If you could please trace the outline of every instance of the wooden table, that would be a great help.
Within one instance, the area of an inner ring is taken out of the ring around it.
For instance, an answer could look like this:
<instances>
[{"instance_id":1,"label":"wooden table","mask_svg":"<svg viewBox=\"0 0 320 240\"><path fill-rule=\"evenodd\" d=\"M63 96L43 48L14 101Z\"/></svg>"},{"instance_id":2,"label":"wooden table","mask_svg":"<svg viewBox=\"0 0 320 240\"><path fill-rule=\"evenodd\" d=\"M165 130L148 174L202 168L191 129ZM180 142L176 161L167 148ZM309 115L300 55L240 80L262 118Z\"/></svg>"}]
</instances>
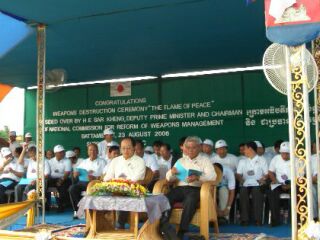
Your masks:
<instances>
[{"instance_id":1,"label":"wooden table","mask_svg":"<svg viewBox=\"0 0 320 240\"><path fill-rule=\"evenodd\" d=\"M129 216L130 229L127 230L123 229L116 229L116 223L115 219L116 211L123 211L123 206L115 204L115 199L109 196L104 198L90 196L86 196L79 202L79 211L85 209L86 217L86 228L88 232L87 238L96 239L124 239L129 240L133 239L146 240L162 240L158 230L159 226L159 212L156 213L157 217L153 216L152 221L147 220L141 228L140 230L138 229L139 215L147 215L142 212L147 212L147 204L150 210L150 204L160 204L160 206L152 207L152 211L159 210L163 211L168 210L169 204L164 196L160 196L161 203L156 202L157 198L152 199L151 201L141 199L130 199L131 203L136 201L138 206L135 210L133 204L129 204L132 206L124 206L131 209ZM105 202L97 206L99 200ZM146 209L143 208L143 202L149 202L145 203ZM109 200L111 204L106 204ZM116 200L120 200L118 196Z\"/></svg>"}]
</instances>

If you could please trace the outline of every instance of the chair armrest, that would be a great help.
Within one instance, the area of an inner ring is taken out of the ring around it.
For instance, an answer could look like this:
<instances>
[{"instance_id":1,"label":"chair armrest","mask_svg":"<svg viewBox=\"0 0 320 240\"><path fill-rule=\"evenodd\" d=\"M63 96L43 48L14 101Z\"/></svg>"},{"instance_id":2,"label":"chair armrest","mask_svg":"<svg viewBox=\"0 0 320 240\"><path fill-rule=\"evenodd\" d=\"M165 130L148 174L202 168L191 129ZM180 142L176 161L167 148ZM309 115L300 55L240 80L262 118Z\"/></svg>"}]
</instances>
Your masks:
<instances>
[{"instance_id":1,"label":"chair armrest","mask_svg":"<svg viewBox=\"0 0 320 240\"><path fill-rule=\"evenodd\" d=\"M101 180L93 180L88 183L86 193L89 194L91 189L94 184L101 182Z\"/></svg>"},{"instance_id":2,"label":"chair armrest","mask_svg":"<svg viewBox=\"0 0 320 240\"><path fill-rule=\"evenodd\" d=\"M153 191L154 194L164 193L164 194L168 193L170 184L166 179L161 179L163 180L158 180L154 186Z\"/></svg>"},{"instance_id":3,"label":"chair armrest","mask_svg":"<svg viewBox=\"0 0 320 240\"><path fill-rule=\"evenodd\" d=\"M202 199L205 199L205 201L208 201L209 198L212 197L213 191L216 186L216 181L207 181L203 183L202 183L200 191L200 198L202 202Z\"/></svg>"}]
</instances>

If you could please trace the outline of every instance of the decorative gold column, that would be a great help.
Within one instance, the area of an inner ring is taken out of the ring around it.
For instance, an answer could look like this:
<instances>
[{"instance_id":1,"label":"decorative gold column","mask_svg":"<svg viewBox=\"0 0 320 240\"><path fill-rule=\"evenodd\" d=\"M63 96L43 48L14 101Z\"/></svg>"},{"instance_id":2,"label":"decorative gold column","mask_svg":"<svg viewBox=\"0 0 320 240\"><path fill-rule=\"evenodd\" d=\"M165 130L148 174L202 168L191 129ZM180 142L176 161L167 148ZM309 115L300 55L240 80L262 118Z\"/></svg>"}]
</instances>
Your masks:
<instances>
[{"instance_id":1,"label":"decorative gold column","mask_svg":"<svg viewBox=\"0 0 320 240\"><path fill-rule=\"evenodd\" d=\"M45 223L45 190L44 167L44 161L45 157L44 150L44 129L45 107L45 87L46 55L46 27L40 23L37 28L37 48L38 52L37 77L37 124L36 128L37 138L37 171L38 175L37 184L37 192L39 201L41 201L42 205L42 223Z\"/></svg>"},{"instance_id":2,"label":"decorative gold column","mask_svg":"<svg viewBox=\"0 0 320 240\"><path fill-rule=\"evenodd\" d=\"M291 47L286 47L287 74L288 106L289 128L290 148L291 170L291 192L292 226L292 239L306 239L302 235L304 227L313 219L313 214L312 207L313 203L312 198L312 186L311 163L310 124L309 109L308 86L305 58L305 46Z\"/></svg>"},{"instance_id":3,"label":"decorative gold column","mask_svg":"<svg viewBox=\"0 0 320 240\"><path fill-rule=\"evenodd\" d=\"M315 118L315 136L316 144L317 162L319 163L320 152L319 149L319 139L320 119L320 85L319 76L318 79L317 84L314 90L314 98ZM320 38L318 38L312 42L312 52L316 62L319 71L320 67ZM318 200L317 198L318 206L318 217L320 214L320 195L319 193L318 195ZM318 181L317 184L317 189L318 193L320 192L320 181ZM317 175L320 176L320 164L318 164Z\"/></svg>"}]
</instances>

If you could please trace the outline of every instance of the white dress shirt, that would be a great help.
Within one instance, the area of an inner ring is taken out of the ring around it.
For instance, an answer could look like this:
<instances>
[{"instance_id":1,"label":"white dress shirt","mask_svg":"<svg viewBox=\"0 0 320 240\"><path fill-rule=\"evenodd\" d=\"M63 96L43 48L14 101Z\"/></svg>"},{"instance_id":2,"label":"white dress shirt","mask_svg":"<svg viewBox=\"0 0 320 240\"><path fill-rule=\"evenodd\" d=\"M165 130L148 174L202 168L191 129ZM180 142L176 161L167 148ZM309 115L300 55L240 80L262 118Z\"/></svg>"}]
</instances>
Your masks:
<instances>
[{"instance_id":1,"label":"white dress shirt","mask_svg":"<svg viewBox=\"0 0 320 240\"><path fill-rule=\"evenodd\" d=\"M108 154L107 150L110 148L107 145L108 143L114 145L118 145L118 143L114 141L108 142L105 140L104 140L98 143L98 156L101 158L108 159L107 152Z\"/></svg>"},{"instance_id":2,"label":"white dress shirt","mask_svg":"<svg viewBox=\"0 0 320 240\"><path fill-rule=\"evenodd\" d=\"M287 180L291 180L291 167L290 160L284 161L286 160L283 160L280 154L278 155L277 155L271 160L269 168L269 171L273 172L276 176L277 181L282 184Z\"/></svg>"},{"instance_id":3,"label":"white dress shirt","mask_svg":"<svg viewBox=\"0 0 320 240\"><path fill-rule=\"evenodd\" d=\"M165 160L162 156L159 160L158 163L159 167L160 179L164 179L166 176L167 171L171 169L173 156L171 154L169 160Z\"/></svg>"},{"instance_id":4,"label":"white dress shirt","mask_svg":"<svg viewBox=\"0 0 320 240\"><path fill-rule=\"evenodd\" d=\"M121 154L121 156L114 158L109 165L106 174L103 181L107 181L112 179L113 178L122 178L127 179L133 181L144 180L145 176L146 167L144 159L143 159L136 155L134 155L130 158L126 160Z\"/></svg>"},{"instance_id":5,"label":"white dress shirt","mask_svg":"<svg viewBox=\"0 0 320 240\"><path fill-rule=\"evenodd\" d=\"M28 159L28 164L26 178L31 179L36 179L37 177L37 161L31 160L33 159ZM50 174L50 167L48 161L49 160L45 160L44 163L45 167L44 170L44 174L45 176ZM40 168L41 170L42 166L40 163Z\"/></svg>"},{"instance_id":6,"label":"white dress shirt","mask_svg":"<svg viewBox=\"0 0 320 240\"><path fill-rule=\"evenodd\" d=\"M145 161L146 168L147 167L149 168L154 172L159 170L159 166L157 161L154 155L149 155L151 154L144 153L143 158Z\"/></svg>"},{"instance_id":7,"label":"white dress shirt","mask_svg":"<svg viewBox=\"0 0 320 240\"><path fill-rule=\"evenodd\" d=\"M97 158L94 160L93 161L88 158L87 158L80 163L77 168L85 169L88 172L92 172L91 175L95 177L97 177L101 176L104 168L106 164L105 165L105 160L101 158Z\"/></svg>"},{"instance_id":8,"label":"white dress shirt","mask_svg":"<svg viewBox=\"0 0 320 240\"><path fill-rule=\"evenodd\" d=\"M11 149L12 155L14 153L16 148L19 147L21 147L20 143L19 143L16 141L15 141L9 144L10 151Z\"/></svg>"},{"instance_id":9,"label":"white dress shirt","mask_svg":"<svg viewBox=\"0 0 320 240\"><path fill-rule=\"evenodd\" d=\"M254 186L258 186L260 185L258 181L259 180L263 177L263 176L268 174L268 168L265 159L257 155L251 159L249 158L242 159L239 163L237 170L237 174L243 175L242 176L244 180L243 186L245 187Z\"/></svg>"},{"instance_id":10,"label":"white dress shirt","mask_svg":"<svg viewBox=\"0 0 320 240\"><path fill-rule=\"evenodd\" d=\"M24 172L24 168L23 165L19 164L17 159L16 158L12 158L14 159L8 164L4 167L2 174L0 174L0 179L8 178L18 182L20 179L20 178L8 170L10 169L10 168L17 172L22 173ZM5 158L0 158L0 166L1 168L4 164Z\"/></svg>"},{"instance_id":11,"label":"white dress shirt","mask_svg":"<svg viewBox=\"0 0 320 240\"><path fill-rule=\"evenodd\" d=\"M53 178L61 178L64 176L65 172L71 172L72 167L71 166L71 162L70 160L66 158L62 159L59 162L55 157L49 160L49 164L51 171L51 172L50 176Z\"/></svg>"},{"instance_id":12,"label":"white dress shirt","mask_svg":"<svg viewBox=\"0 0 320 240\"><path fill-rule=\"evenodd\" d=\"M230 190L234 190L236 186L235 176L233 171L227 166L223 166L223 176L220 184L218 185L221 186L225 186Z\"/></svg>"},{"instance_id":13,"label":"white dress shirt","mask_svg":"<svg viewBox=\"0 0 320 240\"><path fill-rule=\"evenodd\" d=\"M214 181L216 178L216 173L212 164L210 160L207 156L203 154L199 154L198 156L193 159L191 159L187 156L181 158L176 162L174 166L176 166L178 162L186 169L192 169L197 170L202 172L202 174L200 177L199 181L195 181L190 183L183 181L179 180L178 185L179 186L191 186L200 187L203 181ZM171 181L177 180L177 179L176 175L173 175L170 168L166 175L166 180Z\"/></svg>"},{"instance_id":14,"label":"white dress shirt","mask_svg":"<svg viewBox=\"0 0 320 240\"><path fill-rule=\"evenodd\" d=\"M224 166L227 166L232 169L233 172L237 172L236 171L238 164L238 159L235 155L227 153L227 155L223 158L222 158L218 155L214 156L212 162L213 163L218 163Z\"/></svg>"}]
</instances>

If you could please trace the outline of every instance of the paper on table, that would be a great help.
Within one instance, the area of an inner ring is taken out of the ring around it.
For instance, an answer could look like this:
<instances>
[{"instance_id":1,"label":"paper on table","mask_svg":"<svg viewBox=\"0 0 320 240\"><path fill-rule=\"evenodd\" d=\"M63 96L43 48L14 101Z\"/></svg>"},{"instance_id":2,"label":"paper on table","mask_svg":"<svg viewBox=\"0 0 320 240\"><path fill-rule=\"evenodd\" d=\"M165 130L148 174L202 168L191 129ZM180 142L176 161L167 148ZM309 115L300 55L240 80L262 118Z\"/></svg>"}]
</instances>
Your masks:
<instances>
[{"instance_id":1,"label":"paper on table","mask_svg":"<svg viewBox=\"0 0 320 240\"><path fill-rule=\"evenodd\" d=\"M273 190L282 184L272 184L270 185L271 189L272 190Z\"/></svg>"},{"instance_id":2,"label":"paper on table","mask_svg":"<svg viewBox=\"0 0 320 240\"><path fill-rule=\"evenodd\" d=\"M186 181L187 176L188 178L188 170L184 168L180 162L181 161L177 161L177 162L174 167L176 168L178 173L177 172L176 177L181 181L187 182Z\"/></svg>"}]
</instances>

